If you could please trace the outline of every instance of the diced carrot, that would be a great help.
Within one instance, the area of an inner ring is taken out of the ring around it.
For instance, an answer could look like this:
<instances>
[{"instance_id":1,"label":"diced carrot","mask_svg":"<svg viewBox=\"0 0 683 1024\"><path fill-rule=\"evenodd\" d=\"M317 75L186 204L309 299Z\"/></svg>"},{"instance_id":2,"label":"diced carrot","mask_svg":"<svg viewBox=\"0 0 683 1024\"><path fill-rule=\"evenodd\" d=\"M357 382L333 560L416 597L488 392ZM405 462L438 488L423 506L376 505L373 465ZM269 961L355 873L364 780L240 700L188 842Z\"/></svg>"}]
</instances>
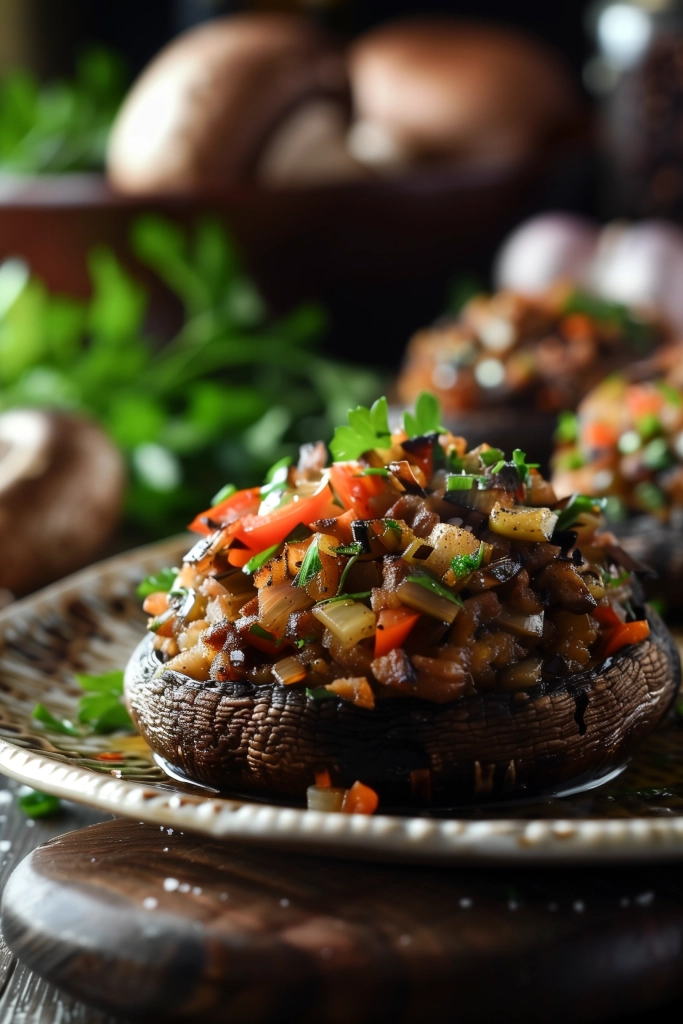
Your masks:
<instances>
[{"instance_id":1,"label":"diced carrot","mask_svg":"<svg viewBox=\"0 0 683 1024\"><path fill-rule=\"evenodd\" d=\"M93 759L100 761L119 761L124 760L125 756L126 756L124 752L112 751L106 751L93 755Z\"/></svg>"},{"instance_id":2,"label":"diced carrot","mask_svg":"<svg viewBox=\"0 0 683 1024\"><path fill-rule=\"evenodd\" d=\"M366 709L375 709L375 699L373 691L365 677L350 677L337 679L324 687L330 692L342 699Z\"/></svg>"},{"instance_id":3,"label":"diced carrot","mask_svg":"<svg viewBox=\"0 0 683 1024\"><path fill-rule=\"evenodd\" d=\"M161 615L168 607L168 594L165 592L156 592L147 596L143 603L143 610L148 614L155 617Z\"/></svg>"},{"instance_id":4,"label":"diced carrot","mask_svg":"<svg viewBox=\"0 0 683 1024\"><path fill-rule=\"evenodd\" d=\"M419 613L403 606L395 608L388 608L380 611L378 617L375 638L375 657L381 657L387 654L393 649L401 647L419 618Z\"/></svg>"},{"instance_id":5,"label":"diced carrot","mask_svg":"<svg viewBox=\"0 0 683 1024\"><path fill-rule=\"evenodd\" d=\"M356 781L347 792L342 808L343 813L371 815L376 811L379 803L379 798L377 793L371 788L358 781Z\"/></svg>"},{"instance_id":6,"label":"diced carrot","mask_svg":"<svg viewBox=\"0 0 683 1024\"><path fill-rule=\"evenodd\" d=\"M325 769L314 772L315 784L318 788L327 789L332 788L332 782L328 769Z\"/></svg>"},{"instance_id":7,"label":"diced carrot","mask_svg":"<svg viewBox=\"0 0 683 1024\"><path fill-rule=\"evenodd\" d=\"M607 423L598 421L586 425L582 432L582 441L591 448L601 449L613 447L616 443L618 439L618 434L614 427Z\"/></svg>"},{"instance_id":8,"label":"diced carrot","mask_svg":"<svg viewBox=\"0 0 683 1024\"><path fill-rule=\"evenodd\" d=\"M625 646L641 643L650 635L650 628L647 620L639 620L633 622L621 623L613 629L608 639L604 652L604 657L609 657Z\"/></svg>"},{"instance_id":9,"label":"diced carrot","mask_svg":"<svg viewBox=\"0 0 683 1024\"><path fill-rule=\"evenodd\" d=\"M254 557L254 552L245 548L238 548L234 547L229 550L228 555L228 563L238 568L244 567L251 558Z\"/></svg>"}]
</instances>

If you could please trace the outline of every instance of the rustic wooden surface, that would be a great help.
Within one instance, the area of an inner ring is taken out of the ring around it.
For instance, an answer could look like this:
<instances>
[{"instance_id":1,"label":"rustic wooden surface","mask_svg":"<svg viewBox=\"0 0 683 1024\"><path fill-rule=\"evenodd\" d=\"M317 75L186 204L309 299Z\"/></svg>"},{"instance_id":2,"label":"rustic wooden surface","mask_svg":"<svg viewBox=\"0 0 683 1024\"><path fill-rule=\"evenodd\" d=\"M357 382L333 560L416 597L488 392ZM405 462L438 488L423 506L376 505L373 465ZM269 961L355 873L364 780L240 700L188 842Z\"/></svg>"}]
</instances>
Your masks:
<instances>
[{"instance_id":1,"label":"rustic wooden surface","mask_svg":"<svg viewBox=\"0 0 683 1024\"><path fill-rule=\"evenodd\" d=\"M79 833L40 851L22 877L30 883L16 905L32 905L39 936L25 934L31 957L73 990L106 993L124 1005L138 987L145 1020L170 1020L183 1007L205 1020L315 1024L319 1021L369 1021L421 1019L489 1020L492 1012L511 1021L615 1020L625 1009L641 1014L625 1018L633 1024L646 1024L648 1004L665 1001L657 1016L658 1024L679 1024L683 1000L669 1001L683 989L683 877L678 866L549 871L473 871L352 864L233 847L140 824L116 821ZM125 1019L91 1009L47 984L15 961L5 946L0 956L0 1024L114 1024ZM28 826L9 798L0 805L3 842L2 882L28 849L58 834L96 820L98 815L69 805L61 817ZM71 907L70 893L89 901L70 922L75 933L91 935L91 949L107 946L108 962L91 955L74 957L68 933L45 942L40 922L48 922L56 889L68 898L61 908ZM156 921L170 942L134 939ZM278 1000L289 987L289 1011L278 1010ZM480 1018L475 1014L478 1001L489 1009ZM452 1014L443 1014L444 999L451 999ZM229 978L233 975L221 996L220 977ZM209 951L208 967L197 950ZM138 961L131 969L130 950Z\"/></svg>"},{"instance_id":2,"label":"rustic wooden surface","mask_svg":"<svg viewBox=\"0 0 683 1024\"><path fill-rule=\"evenodd\" d=\"M642 867L625 870L543 873L539 882L536 872L450 872L449 887L461 886L466 904L459 908L465 922L475 906L467 906L467 900L486 902L489 918L496 893L499 913L496 928L511 936L528 934L529 907L523 906L533 892L548 899L542 887L556 885L565 902L558 910L548 910L554 924L544 933L546 944L550 944L558 911L571 924L570 934L577 940L595 924L595 901L607 897L618 935L621 924L625 955L634 955L634 936L649 934L654 940L653 949L670 947L679 941L676 924L680 903L674 891L681 892L678 867ZM59 990L19 963L0 939L0 1024L126 1024L124 1017L111 1015L90 1007ZM56 836L105 819L104 815L67 803L60 815L30 824L16 806L14 784L0 780L0 884L3 888L10 873L29 851ZM330 890L320 886L328 877L329 864L302 859L303 870L295 870L295 877L286 881L288 896L281 896L277 884L270 895L275 899L314 900L317 890L321 893L321 910L329 908ZM263 855L240 852L241 861L233 874L232 885L238 880L243 892L263 884ZM206 897L164 889L157 876L154 897L161 906L165 898L177 911L181 898L205 909L198 917L207 916ZM680 1024L683 999L678 999L657 1010L657 1024ZM129 899L148 889L153 875L139 872L139 863L131 883L122 886ZM649 1011L623 1017L624 1024L645 1024L653 1018ZM405 912L399 903L394 914L394 926L401 927ZM490 947L490 928L480 932L482 949ZM406 878L408 885L410 868L390 868ZM372 898L366 884L360 894L360 900ZM669 923L657 936L657 920ZM175 866L183 848L179 844L174 850ZM282 914L297 913L291 907L281 907ZM244 923L247 931L253 931L253 921ZM350 870L351 865L336 865L339 870ZM631 899L630 907L620 906L624 899ZM573 977L575 986L581 988L581 978ZM196 846L196 841L188 836L188 846ZM157 843L161 851L170 842ZM603 1019L622 1019L606 1014ZM141 828L121 823L123 828ZM532 908L532 918L540 908ZM209 889L216 884L215 875Z\"/></svg>"}]
</instances>

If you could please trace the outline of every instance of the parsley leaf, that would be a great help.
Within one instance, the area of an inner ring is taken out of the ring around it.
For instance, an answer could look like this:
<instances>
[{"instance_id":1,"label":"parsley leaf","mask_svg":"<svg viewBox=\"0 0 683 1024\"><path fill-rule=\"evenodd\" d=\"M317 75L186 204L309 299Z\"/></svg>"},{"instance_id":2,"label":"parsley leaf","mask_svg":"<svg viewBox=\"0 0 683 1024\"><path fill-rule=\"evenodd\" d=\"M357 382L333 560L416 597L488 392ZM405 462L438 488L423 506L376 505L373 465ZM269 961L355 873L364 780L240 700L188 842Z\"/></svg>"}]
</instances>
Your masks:
<instances>
[{"instance_id":1,"label":"parsley leaf","mask_svg":"<svg viewBox=\"0 0 683 1024\"><path fill-rule=\"evenodd\" d=\"M375 402L370 409L363 406L348 411L348 426L337 427L329 448L335 461L351 461L357 459L366 452L378 448L387 448L392 444L388 421L388 404L385 396Z\"/></svg>"},{"instance_id":2,"label":"parsley leaf","mask_svg":"<svg viewBox=\"0 0 683 1024\"><path fill-rule=\"evenodd\" d=\"M298 574L292 584L300 587L306 587L322 569L322 564L318 548L319 535L316 535L306 551Z\"/></svg>"},{"instance_id":3,"label":"parsley leaf","mask_svg":"<svg viewBox=\"0 0 683 1024\"><path fill-rule=\"evenodd\" d=\"M563 531L572 526L583 513L593 513L604 510L608 500L604 498L599 498L578 494L572 495L566 507L558 512L558 518L555 527L555 532Z\"/></svg>"},{"instance_id":4,"label":"parsley leaf","mask_svg":"<svg viewBox=\"0 0 683 1024\"><path fill-rule=\"evenodd\" d=\"M473 554L457 555L451 560L451 567L455 575L458 579L468 575L481 567L484 550L484 546L482 542L477 552Z\"/></svg>"},{"instance_id":5,"label":"parsley leaf","mask_svg":"<svg viewBox=\"0 0 683 1024\"><path fill-rule=\"evenodd\" d=\"M316 603L319 605L327 605L333 603L337 603L348 600L362 600L370 597L372 591L368 591L351 594L338 594L331 598L324 599Z\"/></svg>"},{"instance_id":6,"label":"parsley leaf","mask_svg":"<svg viewBox=\"0 0 683 1024\"><path fill-rule=\"evenodd\" d=\"M37 703L33 710L32 717L43 724L50 730L62 734L72 736L79 736L80 732L69 720L56 718L42 703Z\"/></svg>"},{"instance_id":7,"label":"parsley leaf","mask_svg":"<svg viewBox=\"0 0 683 1024\"><path fill-rule=\"evenodd\" d=\"M87 692L78 703L78 717L79 721L90 726L95 733L106 733L122 729L133 729L133 723L121 699L123 694L123 671L117 670L98 675L78 674L75 677L81 688Z\"/></svg>"},{"instance_id":8,"label":"parsley leaf","mask_svg":"<svg viewBox=\"0 0 683 1024\"><path fill-rule=\"evenodd\" d=\"M425 589L440 597L444 598L461 607L463 606L463 602L459 597L455 595L445 586L426 574L420 573L415 573L406 577L407 581L420 585Z\"/></svg>"},{"instance_id":9,"label":"parsley leaf","mask_svg":"<svg viewBox=\"0 0 683 1024\"><path fill-rule=\"evenodd\" d=\"M168 592L172 590L174 582L179 572L178 568L164 568L156 574L152 574L145 578L138 586L136 590L138 597L145 598L153 593L160 592Z\"/></svg>"},{"instance_id":10,"label":"parsley leaf","mask_svg":"<svg viewBox=\"0 0 683 1024\"><path fill-rule=\"evenodd\" d=\"M250 626L249 632L258 637L264 640L266 640L277 645L278 641L275 635L264 628L257 623L255 623Z\"/></svg>"},{"instance_id":11,"label":"parsley leaf","mask_svg":"<svg viewBox=\"0 0 683 1024\"><path fill-rule=\"evenodd\" d=\"M389 471L384 467L365 467L357 476L361 477L372 476L380 476L387 477L390 475Z\"/></svg>"},{"instance_id":12,"label":"parsley leaf","mask_svg":"<svg viewBox=\"0 0 683 1024\"><path fill-rule=\"evenodd\" d=\"M419 437L436 433L444 433L445 429L441 424L441 410L439 401L431 392L423 391L417 398L414 415L408 411L404 412L403 422L404 428L409 438Z\"/></svg>"},{"instance_id":13,"label":"parsley leaf","mask_svg":"<svg viewBox=\"0 0 683 1024\"><path fill-rule=\"evenodd\" d=\"M471 490L473 487L476 480L475 476L462 474L464 475L449 475L447 479L447 491Z\"/></svg>"},{"instance_id":14,"label":"parsley leaf","mask_svg":"<svg viewBox=\"0 0 683 1024\"><path fill-rule=\"evenodd\" d=\"M394 532L401 534L402 530L398 523L392 519L384 519L383 521L388 529Z\"/></svg>"},{"instance_id":15,"label":"parsley leaf","mask_svg":"<svg viewBox=\"0 0 683 1024\"><path fill-rule=\"evenodd\" d=\"M61 801L55 796L31 789L26 789L17 796L17 806L26 816L33 819L52 815L58 812L61 808Z\"/></svg>"},{"instance_id":16,"label":"parsley leaf","mask_svg":"<svg viewBox=\"0 0 683 1024\"><path fill-rule=\"evenodd\" d=\"M343 555L350 556L362 554L364 549L362 544L359 542L353 542L350 544L337 547L333 549L334 553L338 555Z\"/></svg>"},{"instance_id":17,"label":"parsley leaf","mask_svg":"<svg viewBox=\"0 0 683 1024\"><path fill-rule=\"evenodd\" d=\"M278 543L253 556L243 567L242 571L248 575L252 574L262 567L272 558L281 545Z\"/></svg>"}]
</instances>

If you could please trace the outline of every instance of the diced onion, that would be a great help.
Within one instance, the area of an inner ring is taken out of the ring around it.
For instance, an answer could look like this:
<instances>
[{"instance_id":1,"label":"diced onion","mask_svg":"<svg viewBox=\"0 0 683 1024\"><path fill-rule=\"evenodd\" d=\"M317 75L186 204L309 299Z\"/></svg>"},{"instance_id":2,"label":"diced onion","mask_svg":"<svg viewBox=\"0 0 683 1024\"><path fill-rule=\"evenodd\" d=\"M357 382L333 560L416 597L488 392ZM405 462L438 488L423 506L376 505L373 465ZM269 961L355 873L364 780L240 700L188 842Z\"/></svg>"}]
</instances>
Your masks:
<instances>
[{"instance_id":1,"label":"diced onion","mask_svg":"<svg viewBox=\"0 0 683 1024\"><path fill-rule=\"evenodd\" d=\"M489 528L494 532L513 540L522 541L541 542L550 540L559 516L548 508L530 508L516 507L511 509L503 508L497 502L489 515Z\"/></svg>"},{"instance_id":2,"label":"diced onion","mask_svg":"<svg viewBox=\"0 0 683 1024\"><path fill-rule=\"evenodd\" d=\"M306 672L305 668L299 660L294 656L290 656L280 661L273 665L272 672L278 683L285 686L295 684L303 681L306 677Z\"/></svg>"},{"instance_id":3,"label":"diced onion","mask_svg":"<svg viewBox=\"0 0 683 1024\"><path fill-rule=\"evenodd\" d=\"M374 612L361 603L351 600L326 603L313 609L313 615L341 642L344 647L353 647L361 641L374 635L376 630L376 616Z\"/></svg>"},{"instance_id":4,"label":"diced onion","mask_svg":"<svg viewBox=\"0 0 683 1024\"><path fill-rule=\"evenodd\" d=\"M436 594L416 583L405 580L398 589L397 594L403 604L419 612L426 614L443 622L452 623L459 610L459 606L453 602Z\"/></svg>"},{"instance_id":5,"label":"diced onion","mask_svg":"<svg viewBox=\"0 0 683 1024\"><path fill-rule=\"evenodd\" d=\"M289 615L293 612L311 607L313 602L304 589L292 586L290 582L284 582L276 585L263 587L259 592L259 622L262 627L278 635L284 635Z\"/></svg>"},{"instance_id":6,"label":"diced onion","mask_svg":"<svg viewBox=\"0 0 683 1024\"><path fill-rule=\"evenodd\" d=\"M346 790L342 788L337 788L310 786L307 790L307 809L310 810L328 812L341 812L346 794Z\"/></svg>"}]
</instances>

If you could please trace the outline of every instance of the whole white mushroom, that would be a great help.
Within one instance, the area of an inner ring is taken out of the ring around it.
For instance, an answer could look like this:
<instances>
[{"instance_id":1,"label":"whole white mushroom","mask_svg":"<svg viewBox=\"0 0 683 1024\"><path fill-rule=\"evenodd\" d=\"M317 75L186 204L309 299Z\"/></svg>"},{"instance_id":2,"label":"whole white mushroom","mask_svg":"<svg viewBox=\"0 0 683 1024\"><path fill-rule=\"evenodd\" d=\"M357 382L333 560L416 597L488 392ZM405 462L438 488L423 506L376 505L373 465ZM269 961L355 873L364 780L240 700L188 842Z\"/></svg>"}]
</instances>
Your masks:
<instances>
[{"instance_id":1,"label":"whole white mushroom","mask_svg":"<svg viewBox=\"0 0 683 1024\"><path fill-rule=\"evenodd\" d=\"M589 220L573 214L555 212L536 216L526 221L510 234L499 249L494 266L494 280L496 288L510 289L530 296L540 295L559 279L567 279L586 285L599 235L598 227Z\"/></svg>"},{"instance_id":2,"label":"whole white mushroom","mask_svg":"<svg viewBox=\"0 0 683 1024\"><path fill-rule=\"evenodd\" d=\"M610 300L654 309L665 316L676 330L683 332L683 230L665 221L649 220L637 224L613 223L606 226L601 233L591 274L592 287L601 296Z\"/></svg>"}]
</instances>

